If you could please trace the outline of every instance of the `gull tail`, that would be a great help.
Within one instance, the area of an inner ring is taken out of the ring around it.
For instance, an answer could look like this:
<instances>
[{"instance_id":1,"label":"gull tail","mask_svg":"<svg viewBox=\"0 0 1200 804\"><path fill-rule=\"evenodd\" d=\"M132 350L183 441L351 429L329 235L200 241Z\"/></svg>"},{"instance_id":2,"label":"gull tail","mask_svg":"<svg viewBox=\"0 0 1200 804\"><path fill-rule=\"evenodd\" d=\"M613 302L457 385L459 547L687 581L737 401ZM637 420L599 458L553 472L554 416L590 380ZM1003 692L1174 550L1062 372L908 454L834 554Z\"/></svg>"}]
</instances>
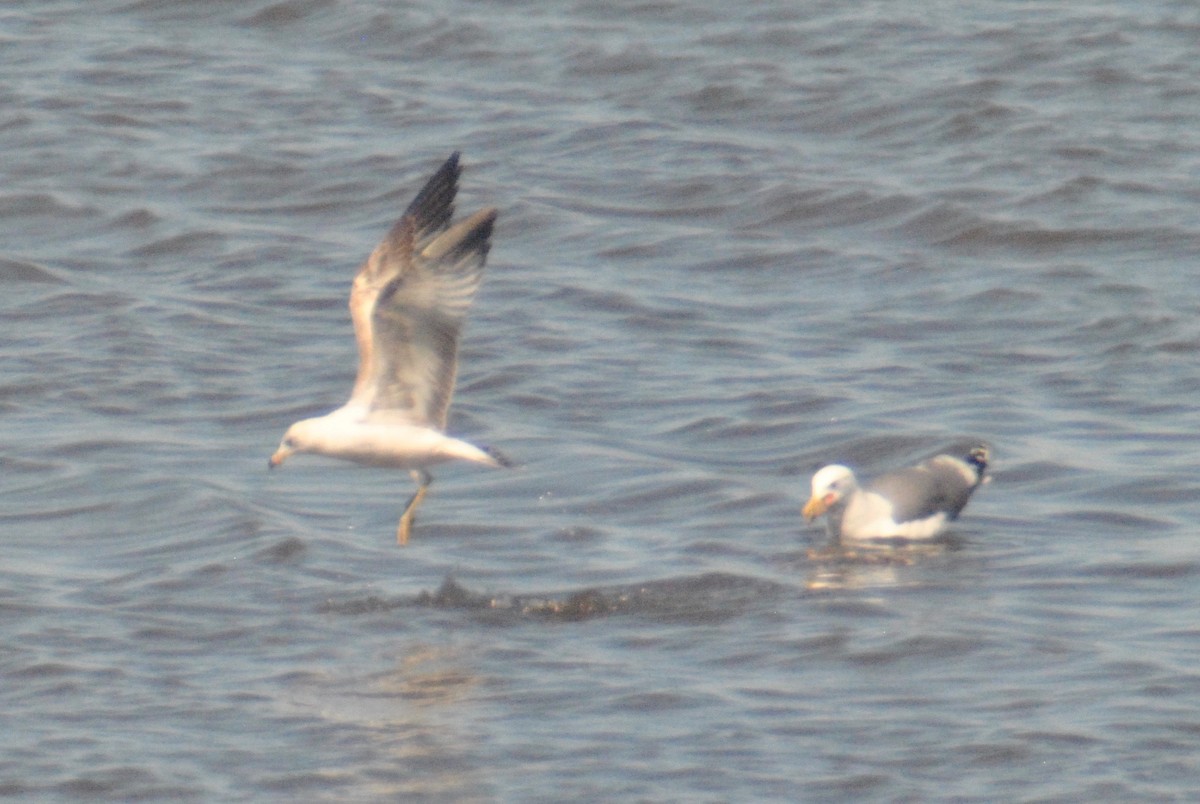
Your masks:
<instances>
[{"instance_id":1,"label":"gull tail","mask_svg":"<svg viewBox=\"0 0 1200 804\"><path fill-rule=\"evenodd\" d=\"M973 469L976 475L976 483L973 485L977 486L985 482L985 474L988 467L991 455L990 447L986 444L980 443L973 447L963 459L965 463Z\"/></svg>"},{"instance_id":2,"label":"gull tail","mask_svg":"<svg viewBox=\"0 0 1200 804\"><path fill-rule=\"evenodd\" d=\"M504 454L491 447L478 447L463 440L447 437L442 442L439 449L440 454L446 458L460 459L494 467L512 468L513 464Z\"/></svg>"},{"instance_id":3,"label":"gull tail","mask_svg":"<svg viewBox=\"0 0 1200 804\"><path fill-rule=\"evenodd\" d=\"M501 468L514 468L516 464L511 459L498 449L490 446L482 446L481 451L491 458L495 465Z\"/></svg>"}]
</instances>

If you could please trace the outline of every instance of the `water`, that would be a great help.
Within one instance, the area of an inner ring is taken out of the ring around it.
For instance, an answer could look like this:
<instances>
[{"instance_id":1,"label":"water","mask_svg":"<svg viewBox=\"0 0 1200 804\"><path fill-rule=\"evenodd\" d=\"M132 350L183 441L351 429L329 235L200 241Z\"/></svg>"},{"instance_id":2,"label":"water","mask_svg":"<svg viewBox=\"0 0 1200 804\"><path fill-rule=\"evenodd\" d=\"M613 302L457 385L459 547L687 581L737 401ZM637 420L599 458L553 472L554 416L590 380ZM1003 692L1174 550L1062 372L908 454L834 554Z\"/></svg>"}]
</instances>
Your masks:
<instances>
[{"instance_id":1,"label":"water","mask_svg":"<svg viewBox=\"0 0 1200 804\"><path fill-rule=\"evenodd\" d=\"M235 800L1189 800L1199 795L1200 673L1196 669L1200 297L1193 264L1200 249L1200 15L1191 3L994 4L654 3L193 3L10 3L0 13L0 255L3 568L0 572L0 791L12 797ZM340 405L352 384L354 351L344 300L352 273L430 172L455 148L465 153L459 209L502 208L487 275L466 331L451 431L516 458L519 469L439 468L408 548L394 544L395 520L412 487L405 475L311 459L268 474L265 463L287 423ZM798 518L812 470L836 459L870 475L965 438L992 442L996 469L945 543L927 550L838 557Z\"/></svg>"}]
</instances>

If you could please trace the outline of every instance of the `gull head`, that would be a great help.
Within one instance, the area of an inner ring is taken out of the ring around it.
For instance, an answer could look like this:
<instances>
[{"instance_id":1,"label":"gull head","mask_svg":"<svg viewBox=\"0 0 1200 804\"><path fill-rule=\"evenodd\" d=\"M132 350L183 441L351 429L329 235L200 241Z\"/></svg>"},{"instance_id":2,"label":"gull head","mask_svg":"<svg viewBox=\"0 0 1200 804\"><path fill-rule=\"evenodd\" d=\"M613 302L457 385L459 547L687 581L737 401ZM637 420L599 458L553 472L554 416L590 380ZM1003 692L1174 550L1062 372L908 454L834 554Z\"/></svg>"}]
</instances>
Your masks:
<instances>
[{"instance_id":1,"label":"gull head","mask_svg":"<svg viewBox=\"0 0 1200 804\"><path fill-rule=\"evenodd\" d=\"M297 422L289 427L274 454L269 458L268 467L272 469L277 467L292 455L298 452L307 452L312 451L315 438L313 419L306 419Z\"/></svg>"},{"instance_id":2,"label":"gull head","mask_svg":"<svg viewBox=\"0 0 1200 804\"><path fill-rule=\"evenodd\" d=\"M812 478L812 496L803 509L803 516L810 521L824 514L831 508L837 505L857 488L857 481L851 469L841 465L829 465L819 470Z\"/></svg>"}]
</instances>

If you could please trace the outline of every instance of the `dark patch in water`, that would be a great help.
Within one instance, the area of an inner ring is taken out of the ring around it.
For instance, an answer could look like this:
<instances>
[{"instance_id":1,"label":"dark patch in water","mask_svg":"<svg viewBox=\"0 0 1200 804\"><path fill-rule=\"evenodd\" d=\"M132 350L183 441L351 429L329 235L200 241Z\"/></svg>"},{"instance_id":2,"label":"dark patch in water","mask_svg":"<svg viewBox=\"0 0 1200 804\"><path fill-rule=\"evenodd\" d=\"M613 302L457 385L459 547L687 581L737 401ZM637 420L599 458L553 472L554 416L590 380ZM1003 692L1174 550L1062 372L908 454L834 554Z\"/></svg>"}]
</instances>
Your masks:
<instances>
[{"instance_id":1,"label":"dark patch in water","mask_svg":"<svg viewBox=\"0 0 1200 804\"><path fill-rule=\"evenodd\" d=\"M572 622L624 614L643 616L659 621L712 623L738 616L759 605L764 598L776 597L787 587L758 579L723 573L713 573L694 577L685 577L610 588L589 588L574 592L540 595L491 595L473 592L448 576L435 592L424 591L415 596L387 599L376 596L341 602L328 601L318 609L323 613L358 615L404 608L458 609L521 618L533 618Z\"/></svg>"},{"instance_id":2,"label":"dark patch in water","mask_svg":"<svg viewBox=\"0 0 1200 804\"><path fill-rule=\"evenodd\" d=\"M1158 580L1170 580L1197 575L1198 565L1194 562L1166 563L1143 562L1124 564L1106 564L1091 568L1085 572L1089 575L1115 579L1130 580L1135 579Z\"/></svg>"}]
</instances>

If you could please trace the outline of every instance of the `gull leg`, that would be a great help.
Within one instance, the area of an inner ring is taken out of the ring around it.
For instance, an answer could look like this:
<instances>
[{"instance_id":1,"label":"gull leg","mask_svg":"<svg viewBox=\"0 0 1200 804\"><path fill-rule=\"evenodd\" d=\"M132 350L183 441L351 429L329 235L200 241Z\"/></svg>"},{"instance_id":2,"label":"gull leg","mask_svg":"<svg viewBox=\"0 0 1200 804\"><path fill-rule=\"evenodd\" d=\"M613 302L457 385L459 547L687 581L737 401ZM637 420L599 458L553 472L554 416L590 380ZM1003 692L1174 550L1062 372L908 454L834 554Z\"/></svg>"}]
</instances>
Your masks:
<instances>
[{"instance_id":1,"label":"gull leg","mask_svg":"<svg viewBox=\"0 0 1200 804\"><path fill-rule=\"evenodd\" d=\"M397 534L398 544L402 546L407 544L411 531L417 507L423 499L432 480L431 475L424 470L412 470L410 474L419 487L410 499L405 508L400 519Z\"/></svg>"}]
</instances>

